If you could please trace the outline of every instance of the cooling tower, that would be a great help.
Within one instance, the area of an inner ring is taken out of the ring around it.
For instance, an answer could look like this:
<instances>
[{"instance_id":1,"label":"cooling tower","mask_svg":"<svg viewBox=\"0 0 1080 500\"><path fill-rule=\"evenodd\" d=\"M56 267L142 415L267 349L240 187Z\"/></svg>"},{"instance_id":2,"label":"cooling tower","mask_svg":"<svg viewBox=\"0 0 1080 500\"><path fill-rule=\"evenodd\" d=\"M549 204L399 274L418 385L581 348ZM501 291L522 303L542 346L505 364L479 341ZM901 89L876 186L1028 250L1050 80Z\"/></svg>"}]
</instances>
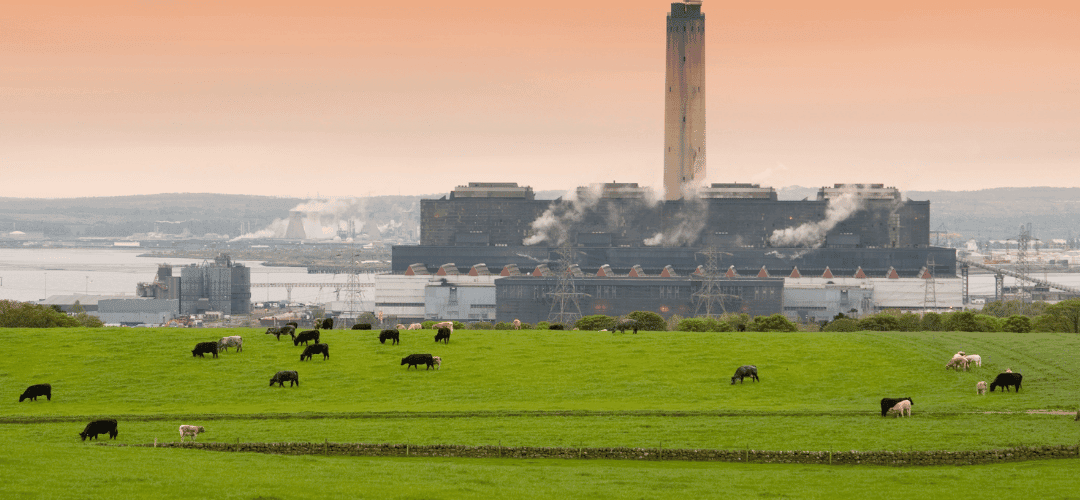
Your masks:
<instances>
[{"instance_id":1,"label":"cooling tower","mask_svg":"<svg viewBox=\"0 0 1080 500\"><path fill-rule=\"evenodd\" d=\"M305 239L307 238L303 223L303 213L299 211L291 211L288 226L284 237L287 239Z\"/></svg>"}]
</instances>

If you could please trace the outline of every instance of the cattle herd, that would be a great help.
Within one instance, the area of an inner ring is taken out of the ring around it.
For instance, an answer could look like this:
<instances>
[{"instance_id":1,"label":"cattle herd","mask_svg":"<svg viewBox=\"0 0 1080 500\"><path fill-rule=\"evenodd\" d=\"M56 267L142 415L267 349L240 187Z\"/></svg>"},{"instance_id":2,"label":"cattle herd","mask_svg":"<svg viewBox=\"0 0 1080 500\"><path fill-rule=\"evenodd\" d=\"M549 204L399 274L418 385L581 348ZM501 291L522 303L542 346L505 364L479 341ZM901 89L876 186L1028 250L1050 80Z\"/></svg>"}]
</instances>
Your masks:
<instances>
[{"instance_id":1,"label":"cattle herd","mask_svg":"<svg viewBox=\"0 0 1080 500\"><path fill-rule=\"evenodd\" d=\"M313 355L322 354L324 362L329 359L329 349L327 343L319 343L321 333L317 329L296 333L296 323L284 326L268 328L266 334L275 336L278 341L283 334L292 337L294 346L305 345L300 361L311 360ZM204 357L208 353L217 359L219 353L233 347L237 353L244 351L242 336L227 336L213 342L199 342L191 352L193 357ZM890 415L911 416L912 397L894 398L885 397L880 400L880 411L882 418ZM84 442L88 437L95 440L99 434L107 434L114 440L118 434L116 419L104 419L90 422L79 435ZM969 371L973 367L982 367L982 356L959 351L951 357L946 365L946 369ZM997 375L989 387L990 393L999 388L1006 393L1012 388L1019 392L1023 376L1009 369ZM406 370L421 365L438 370L441 366L441 357L430 354L412 354L401 359L401 366L408 365ZM51 384L36 384L28 387L19 397L19 402L26 400L36 401L39 396L44 396L51 402L52 388ZM400 344L400 330L414 330L423 328L420 324L404 325L399 323L395 329L382 330L378 337L380 344L390 340L392 345ZM277 372L270 380L270 388L276 384L282 388L287 381L291 387L300 385L297 371L283 370ZM760 381L756 365L738 366L730 384L741 383L748 377L755 382ZM453 322L440 322L431 327L436 330L435 342L448 343L453 329ZM180 425L179 429L181 442L189 435L194 441L198 434L206 432L204 426ZM630 329L637 333L638 326L635 320L623 320L614 329L624 331ZM977 395L984 395L988 387L986 381L979 381L976 385ZM520 322L515 319L514 326L518 330Z\"/></svg>"}]
</instances>

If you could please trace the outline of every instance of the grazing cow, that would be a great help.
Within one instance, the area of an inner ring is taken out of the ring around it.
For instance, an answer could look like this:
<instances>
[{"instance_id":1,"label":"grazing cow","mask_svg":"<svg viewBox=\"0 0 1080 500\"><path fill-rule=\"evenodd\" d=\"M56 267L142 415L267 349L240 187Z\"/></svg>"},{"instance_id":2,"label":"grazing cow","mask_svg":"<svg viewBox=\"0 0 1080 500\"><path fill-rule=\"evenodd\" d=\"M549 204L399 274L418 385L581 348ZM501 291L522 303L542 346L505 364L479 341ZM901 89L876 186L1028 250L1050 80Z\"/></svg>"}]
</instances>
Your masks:
<instances>
[{"instance_id":1,"label":"grazing cow","mask_svg":"<svg viewBox=\"0 0 1080 500\"><path fill-rule=\"evenodd\" d=\"M185 436L191 436L194 442L198 434L206 432L205 428L201 426L185 425L179 425L180 441L183 442Z\"/></svg>"},{"instance_id":2,"label":"grazing cow","mask_svg":"<svg viewBox=\"0 0 1080 500\"><path fill-rule=\"evenodd\" d=\"M1014 386L1016 391L1019 392L1022 380L1022 374L1016 373L1000 373L990 385L990 392L994 392L995 388L1000 387L1008 393L1010 386Z\"/></svg>"},{"instance_id":3,"label":"grazing cow","mask_svg":"<svg viewBox=\"0 0 1080 500\"><path fill-rule=\"evenodd\" d=\"M192 351L193 356L204 357L204 353L212 353L214 358L218 357L218 342L199 342Z\"/></svg>"},{"instance_id":4,"label":"grazing cow","mask_svg":"<svg viewBox=\"0 0 1080 500\"><path fill-rule=\"evenodd\" d=\"M110 439L114 439L118 436L117 421L114 419L105 419L103 420L91 421L79 435L84 442L89 437L96 440L99 434L109 434Z\"/></svg>"},{"instance_id":5,"label":"grazing cow","mask_svg":"<svg viewBox=\"0 0 1080 500\"><path fill-rule=\"evenodd\" d=\"M551 330L556 330L556 331L560 330L564 330L564 325L556 323L554 324L549 325L548 329Z\"/></svg>"},{"instance_id":6,"label":"grazing cow","mask_svg":"<svg viewBox=\"0 0 1080 500\"><path fill-rule=\"evenodd\" d=\"M973 364L978 367L981 367L982 360L980 355L974 354L964 356L967 360L969 365Z\"/></svg>"},{"instance_id":7,"label":"grazing cow","mask_svg":"<svg viewBox=\"0 0 1080 500\"><path fill-rule=\"evenodd\" d=\"M396 330L405 330L409 329L406 325L402 324L397 324L395 327Z\"/></svg>"},{"instance_id":8,"label":"grazing cow","mask_svg":"<svg viewBox=\"0 0 1080 500\"><path fill-rule=\"evenodd\" d=\"M314 343L318 343L319 341L320 334L318 330L308 330L300 333L293 339L295 347L302 343L306 346L310 340L314 342Z\"/></svg>"},{"instance_id":9,"label":"grazing cow","mask_svg":"<svg viewBox=\"0 0 1080 500\"><path fill-rule=\"evenodd\" d=\"M431 369L434 365L434 357L430 354L412 354L401 359L401 365L408 365L407 370L412 367L417 367L421 364L427 364L427 369Z\"/></svg>"},{"instance_id":10,"label":"grazing cow","mask_svg":"<svg viewBox=\"0 0 1080 500\"><path fill-rule=\"evenodd\" d=\"M515 330L520 330L521 328L521 321L518 319L514 319L512 323L512 329Z\"/></svg>"},{"instance_id":11,"label":"grazing cow","mask_svg":"<svg viewBox=\"0 0 1080 500\"><path fill-rule=\"evenodd\" d=\"M612 331L618 331L621 333L625 333L626 330L632 330L634 334L638 333L639 325L639 321L632 319L623 319L618 322Z\"/></svg>"},{"instance_id":12,"label":"grazing cow","mask_svg":"<svg viewBox=\"0 0 1080 500\"><path fill-rule=\"evenodd\" d=\"M371 324L367 323L357 323L353 325L352 324L351 330L371 330Z\"/></svg>"},{"instance_id":13,"label":"grazing cow","mask_svg":"<svg viewBox=\"0 0 1080 500\"><path fill-rule=\"evenodd\" d=\"M434 338L436 343L443 341L447 345L450 337L450 335L452 330L445 328L440 328Z\"/></svg>"},{"instance_id":14,"label":"grazing cow","mask_svg":"<svg viewBox=\"0 0 1080 500\"><path fill-rule=\"evenodd\" d=\"M438 330L445 328L449 330L452 334L453 328L453 321L446 321L444 322L436 323L432 325L432 328Z\"/></svg>"},{"instance_id":15,"label":"grazing cow","mask_svg":"<svg viewBox=\"0 0 1080 500\"><path fill-rule=\"evenodd\" d=\"M286 380L290 382L290 387L292 387L294 383L298 386L299 385L298 374L296 371L278 371L270 380L270 387L272 387L274 383L278 383L281 388Z\"/></svg>"},{"instance_id":16,"label":"grazing cow","mask_svg":"<svg viewBox=\"0 0 1080 500\"><path fill-rule=\"evenodd\" d=\"M280 327L276 328L272 327L268 328L265 334L274 335L279 340L282 335L288 335L291 337L295 337L295 328L290 325Z\"/></svg>"},{"instance_id":17,"label":"grazing cow","mask_svg":"<svg viewBox=\"0 0 1080 500\"><path fill-rule=\"evenodd\" d=\"M910 416L911 412L911 402L908 400L901 400L888 410L887 414L891 414L896 413L898 418L905 415L905 411L908 412L906 416Z\"/></svg>"},{"instance_id":18,"label":"grazing cow","mask_svg":"<svg viewBox=\"0 0 1080 500\"><path fill-rule=\"evenodd\" d=\"M441 368L441 357L437 356L433 356L434 366L435 364L435 369L438 370Z\"/></svg>"},{"instance_id":19,"label":"grazing cow","mask_svg":"<svg viewBox=\"0 0 1080 500\"><path fill-rule=\"evenodd\" d=\"M737 379L739 383L743 383L744 377L749 377L756 382L759 381L756 365L744 365L737 368L735 375L731 379L731 385L735 384Z\"/></svg>"},{"instance_id":20,"label":"grazing cow","mask_svg":"<svg viewBox=\"0 0 1080 500\"><path fill-rule=\"evenodd\" d=\"M984 381L979 381L976 385L977 394L980 395L984 395L987 390L987 383Z\"/></svg>"},{"instance_id":21,"label":"grazing cow","mask_svg":"<svg viewBox=\"0 0 1080 500\"><path fill-rule=\"evenodd\" d=\"M962 368L967 372L969 362L964 356L954 355L947 364L945 368L947 369L954 369L958 371Z\"/></svg>"},{"instance_id":22,"label":"grazing cow","mask_svg":"<svg viewBox=\"0 0 1080 500\"><path fill-rule=\"evenodd\" d=\"M898 403L902 401L906 401L913 406L913 401L909 396L904 398L882 398L880 402L881 412L881 416L883 417L887 416L887 412L891 409Z\"/></svg>"},{"instance_id":23,"label":"grazing cow","mask_svg":"<svg viewBox=\"0 0 1080 500\"><path fill-rule=\"evenodd\" d=\"M400 334L399 330L395 329L387 329L380 332L379 339L380 343L385 343L386 340L392 340L392 345L399 344L399 340Z\"/></svg>"},{"instance_id":24,"label":"grazing cow","mask_svg":"<svg viewBox=\"0 0 1080 500\"><path fill-rule=\"evenodd\" d=\"M291 326L295 329L294 330L298 328L299 326L297 322L289 322L285 324Z\"/></svg>"},{"instance_id":25,"label":"grazing cow","mask_svg":"<svg viewBox=\"0 0 1080 500\"><path fill-rule=\"evenodd\" d=\"M301 361L305 360L305 356L309 360L311 360L312 356L316 354L324 354L324 360L329 359L328 344L322 343L323 344L315 343L317 344L306 346L306 347L300 358L300 362Z\"/></svg>"},{"instance_id":26,"label":"grazing cow","mask_svg":"<svg viewBox=\"0 0 1080 500\"><path fill-rule=\"evenodd\" d=\"M46 396L47 400L51 401L51 384L37 384L29 386L20 396L19 402L29 399L32 401L36 401L38 396Z\"/></svg>"},{"instance_id":27,"label":"grazing cow","mask_svg":"<svg viewBox=\"0 0 1080 500\"><path fill-rule=\"evenodd\" d=\"M409 325L407 329L410 330L418 330L423 328L421 323L414 323Z\"/></svg>"},{"instance_id":28,"label":"grazing cow","mask_svg":"<svg viewBox=\"0 0 1080 500\"><path fill-rule=\"evenodd\" d=\"M219 353L222 349L227 352L228 347L234 347L237 353L238 352L242 351L242 343L243 341L241 336L230 336L226 337L222 337L218 342Z\"/></svg>"},{"instance_id":29,"label":"grazing cow","mask_svg":"<svg viewBox=\"0 0 1080 500\"><path fill-rule=\"evenodd\" d=\"M1014 372L1010 369L1012 368L1007 368L1004 373L1012 373Z\"/></svg>"}]
</instances>

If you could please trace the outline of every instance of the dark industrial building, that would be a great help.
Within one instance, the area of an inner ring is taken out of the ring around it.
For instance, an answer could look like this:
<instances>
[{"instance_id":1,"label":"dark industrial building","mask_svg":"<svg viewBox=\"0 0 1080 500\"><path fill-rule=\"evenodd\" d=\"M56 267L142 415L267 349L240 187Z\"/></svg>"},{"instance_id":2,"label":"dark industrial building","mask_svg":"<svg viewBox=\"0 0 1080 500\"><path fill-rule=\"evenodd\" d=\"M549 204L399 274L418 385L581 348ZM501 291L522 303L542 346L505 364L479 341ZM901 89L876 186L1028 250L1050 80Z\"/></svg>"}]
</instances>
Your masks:
<instances>
[{"instance_id":1,"label":"dark industrial building","mask_svg":"<svg viewBox=\"0 0 1080 500\"><path fill-rule=\"evenodd\" d=\"M691 317L697 314L694 294L702 290L702 279L695 277L647 277L643 278L621 277L586 277L573 279L580 315L602 314L616 317L640 310L656 312L666 318L676 315ZM496 321L509 322L517 319L529 323L548 320L551 314L553 298L558 286L558 279L551 277L505 277L496 280ZM736 278L717 280L718 296L713 307L716 312L745 313L753 316L774 314L783 311L783 279Z\"/></svg>"},{"instance_id":2,"label":"dark industrial building","mask_svg":"<svg viewBox=\"0 0 1080 500\"><path fill-rule=\"evenodd\" d=\"M796 267L803 273L821 274L828 266L834 274L853 275L861 267L866 274L883 276L893 267L902 277L915 276L932 258L934 274L955 275L955 250L929 247L929 201L902 200L897 190L880 185L834 186L821 189L814 200L778 201L772 189L749 184L714 184L689 200L650 202L643 188L631 183L610 183L593 190L580 190L577 200L536 200L531 188L511 183L471 183L438 200L421 200L421 246L394 246L391 269L398 274L417 262L433 271L449 261L464 269L482 263L495 270L511 263L523 269L554 261L560 239L575 248L575 261L584 269L591 270L607 264L621 274L638 264L649 274L658 274L668 264L684 275L706 262L701 249L717 248L722 269L733 265L738 273L754 275L764 266L772 272L788 274ZM843 197L857 208L829 228L830 203ZM806 237L794 244L775 237L777 233L801 227L811 227ZM532 223L542 218L554 222L539 232Z\"/></svg>"}]
</instances>

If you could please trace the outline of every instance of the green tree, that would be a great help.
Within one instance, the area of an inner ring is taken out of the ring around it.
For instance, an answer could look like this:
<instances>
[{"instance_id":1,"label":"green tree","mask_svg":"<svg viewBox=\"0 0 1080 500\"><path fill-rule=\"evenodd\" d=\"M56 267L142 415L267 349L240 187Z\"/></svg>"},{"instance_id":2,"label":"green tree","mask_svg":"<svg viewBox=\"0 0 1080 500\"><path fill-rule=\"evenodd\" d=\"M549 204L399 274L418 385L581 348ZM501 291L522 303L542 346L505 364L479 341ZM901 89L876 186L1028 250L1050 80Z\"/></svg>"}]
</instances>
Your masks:
<instances>
[{"instance_id":1,"label":"green tree","mask_svg":"<svg viewBox=\"0 0 1080 500\"><path fill-rule=\"evenodd\" d=\"M747 326L747 331L760 332L793 332L797 331L797 326L781 314L777 313L770 316L756 316Z\"/></svg>"},{"instance_id":2,"label":"green tree","mask_svg":"<svg viewBox=\"0 0 1080 500\"><path fill-rule=\"evenodd\" d=\"M606 315L599 314L599 315L584 316L576 321L575 326L581 330L586 330L597 331L603 329L612 330L618 321L616 319Z\"/></svg>"},{"instance_id":3,"label":"green tree","mask_svg":"<svg viewBox=\"0 0 1080 500\"><path fill-rule=\"evenodd\" d=\"M663 317L654 312L646 311L634 311L626 316L630 319L636 320L638 323L638 329L645 331L666 331L667 327L667 324Z\"/></svg>"},{"instance_id":4,"label":"green tree","mask_svg":"<svg viewBox=\"0 0 1080 500\"><path fill-rule=\"evenodd\" d=\"M920 322L920 331L942 331L944 327L942 317L940 314L933 312L926 312L923 316Z\"/></svg>"},{"instance_id":5,"label":"green tree","mask_svg":"<svg viewBox=\"0 0 1080 500\"><path fill-rule=\"evenodd\" d=\"M976 322L974 313L970 311L961 311L947 314L944 319L945 327L945 331L952 331L973 332L978 331L978 325Z\"/></svg>"},{"instance_id":6,"label":"green tree","mask_svg":"<svg viewBox=\"0 0 1080 500\"><path fill-rule=\"evenodd\" d=\"M821 330L825 332L855 332L860 330L856 321L850 318L844 317L830 322Z\"/></svg>"},{"instance_id":7,"label":"green tree","mask_svg":"<svg viewBox=\"0 0 1080 500\"><path fill-rule=\"evenodd\" d=\"M1049 306L1044 313L1054 319L1062 331L1069 333L1080 333L1080 299L1068 299Z\"/></svg>"},{"instance_id":8,"label":"green tree","mask_svg":"<svg viewBox=\"0 0 1080 500\"><path fill-rule=\"evenodd\" d=\"M866 316L857 321L857 325L860 330L875 331L900 331L900 323L898 317L889 313L883 312L874 315Z\"/></svg>"},{"instance_id":9,"label":"green tree","mask_svg":"<svg viewBox=\"0 0 1080 500\"><path fill-rule=\"evenodd\" d=\"M1027 316L1017 314L1008 317L1005 321L1002 329L1007 332L1020 333L1027 333L1032 331L1032 320Z\"/></svg>"},{"instance_id":10,"label":"green tree","mask_svg":"<svg viewBox=\"0 0 1080 500\"><path fill-rule=\"evenodd\" d=\"M737 314L731 313L726 313L720 316L720 320L726 323L732 327L733 331L747 331L747 326L750 322L749 315L744 313Z\"/></svg>"}]
</instances>

